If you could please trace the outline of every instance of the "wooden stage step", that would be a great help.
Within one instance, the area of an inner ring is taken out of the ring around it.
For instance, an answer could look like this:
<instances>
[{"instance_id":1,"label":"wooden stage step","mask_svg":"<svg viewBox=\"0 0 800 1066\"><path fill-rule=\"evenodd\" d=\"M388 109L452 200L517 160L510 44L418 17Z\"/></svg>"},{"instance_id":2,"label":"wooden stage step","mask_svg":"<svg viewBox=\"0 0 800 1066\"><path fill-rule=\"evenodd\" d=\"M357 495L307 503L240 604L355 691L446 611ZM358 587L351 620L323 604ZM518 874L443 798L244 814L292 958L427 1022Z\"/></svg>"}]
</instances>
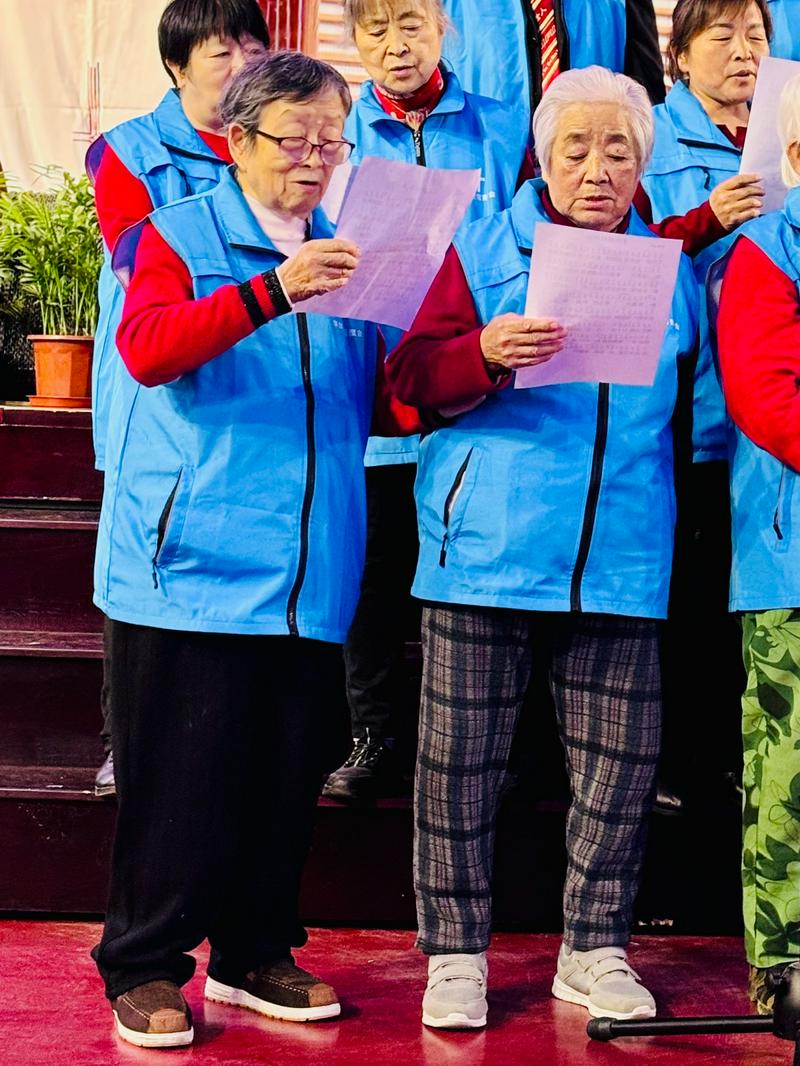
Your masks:
<instances>
[{"instance_id":1,"label":"wooden stage step","mask_svg":"<svg viewBox=\"0 0 800 1066\"><path fill-rule=\"evenodd\" d=\"M0 629L0 657L14 657L103 659L102 632L97 630L87 632L81 631Z\"/></svg>"},{"instance_id":2,"label":"wooden stage step","mask_svg":"<svg viewBox=\"0 0 800 1066\"><path fill-rule=\"evenodd\" d=\"M115 800L94 798L92 787L95 765L44 765L40 762L27 766L0 766L0 912L102 913L115 814ZM303 884L302 907L306 919L315 924L412 928L415 920L411 867L412 813L409 799L398 798L355 809L320 799L312 849ZM738 934L741 928L739 878L740 831L738 810L703 810L677 819L653 816L642 888L637 906L639 928L711 935ZM497 929L543 932L559 929L564 857L565 803L548 799L534 802L511 794L504 804L499 818L495 855L494 912Z\"/></svg>"},{"instance_id":3,"label":"wooden stage step","mask_svg":"<svg viewBox=\"0 0 800 1066\"><path fill-rule=\"evenodd\" d=\"M37 409L21 404L0 406L0 500L67 500L99 503L102 495L102 474L94 469L91 435L91 413L87 411Z\"/></svg>"},{"instance_id":4,"label":"wooden stage step","mask_svg":"<svg viewBox=\"0 0 800 1066\"><path fill-rule=\"evenodd\" d=\"M0 603L0 630L97 631L102 628L102 618L92 603L93 568L98 515L96 509L43 506L0 505L0 588L4 589Z\"/></svg>"}]
</instances>

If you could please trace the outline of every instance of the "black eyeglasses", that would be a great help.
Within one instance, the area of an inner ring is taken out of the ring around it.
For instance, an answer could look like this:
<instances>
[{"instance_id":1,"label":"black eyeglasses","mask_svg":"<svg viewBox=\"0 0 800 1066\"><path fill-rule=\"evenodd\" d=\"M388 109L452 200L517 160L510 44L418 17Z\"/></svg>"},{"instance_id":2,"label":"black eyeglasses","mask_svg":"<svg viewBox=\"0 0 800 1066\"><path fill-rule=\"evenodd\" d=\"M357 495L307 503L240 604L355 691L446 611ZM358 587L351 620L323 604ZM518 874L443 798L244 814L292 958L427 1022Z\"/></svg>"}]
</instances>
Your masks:
<instances>
[{"instance_id":1,"label":"black eyeglasses","mask_svg":"<svg viewBox=\"0 0 800 1066\"><path fill-rule=\"evenodd\" d=\"M310 157L314 149L318 149L323 164L331 166L342 164L348 160L354 147L353 143L346 140L331 140L317 144L301 137L278 137L256 128L255 133L277 144L282 154L295 163L303 163Z\"/></svg>"}]
</instances>

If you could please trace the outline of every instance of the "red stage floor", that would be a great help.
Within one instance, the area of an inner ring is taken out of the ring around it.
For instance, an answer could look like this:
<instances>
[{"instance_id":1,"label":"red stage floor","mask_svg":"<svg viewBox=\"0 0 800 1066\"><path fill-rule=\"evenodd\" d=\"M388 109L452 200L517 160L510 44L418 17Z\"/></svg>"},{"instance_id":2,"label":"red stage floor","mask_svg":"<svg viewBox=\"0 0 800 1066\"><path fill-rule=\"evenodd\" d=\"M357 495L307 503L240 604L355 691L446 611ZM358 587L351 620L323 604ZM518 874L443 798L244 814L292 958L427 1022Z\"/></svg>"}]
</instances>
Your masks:
<instances>
[{"instance_id":1,"label":"red stage floor","mask_svg":"<svg viewBox=\"0 0 800 1066\"><path fill-rule=\"evenodd\" d=\"M187 994L195 1014L195 1045L190 1049L162 1052L144 1051L119 1042L113 1034L111 1014L88 952L100 927L88 923L0 921L0 1066L150 1066L157 1063L293 1066L548 1066L633 1066L670 1063L674 1066L783 1066L791 1061L790 1046L767 1036L643 1039L606 1045L590 1043L585 1036L586 1012L553 999L548 993L559 938L553 936L497 935L490 954L490 1024L485 1032L441 1034L424 1029L420 1022L420 1000L424 982L424 959L413 949L411 933L316 930L298 961L333 982L343 1000L343 1016L335 1022L302 1025L270 1021L249 1013L202 1001L205 952ZM741 943L734 939L647 938L638 941L631 955L656 995L663 1015L747 1013Z\"/></svg>"}]
</instances>

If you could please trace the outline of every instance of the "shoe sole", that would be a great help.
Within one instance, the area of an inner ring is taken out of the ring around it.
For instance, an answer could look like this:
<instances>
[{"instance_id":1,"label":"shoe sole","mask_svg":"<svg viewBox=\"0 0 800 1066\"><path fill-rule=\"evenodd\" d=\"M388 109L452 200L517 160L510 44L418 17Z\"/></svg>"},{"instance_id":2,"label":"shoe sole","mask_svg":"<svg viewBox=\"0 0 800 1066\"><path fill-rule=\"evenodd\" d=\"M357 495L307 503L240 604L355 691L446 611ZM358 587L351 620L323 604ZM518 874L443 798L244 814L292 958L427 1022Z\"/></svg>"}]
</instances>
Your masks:
<instances>
[{"instance_id":1,"label":"shoe sole","mask_svg":"<svg viewBox=\"0 0 800 1066\"><path fill-rule=\"evenodd\" d=\"M485 1027L487 1022L487 1017L485 1014L480 1018L470 1018L466 1015L462 1013L451 1013L443 1017L435 1017L423 1012L422 1017L423 1024L429 1027L444 1029L472 1029Z\"/></svg>"},{"instance_id":2,"label":"shoe sole","mask_svg":"<svg viewBox=\"0 0 800 1066\"><path fill-rule=\"evenodd\" d=\"M616 1012L606 1008L601 1008L592 1003L589 996L573 989L556 976L553 981L551 990L553 995L560 1000L585 1007L594 1018L607 1017L617 1020L630 1020L638 1018L651 1018L656 1016L656 1009L643 1005L635 1008L630 1012Z\"/></svg>"},{"instance_id":3,"label":"shoe sole","mask_svg":"<svg viewBox=\"0 0 800 1066\"><path fill-rule=\"evenodd\" d=\"M99 786L95 785L94 790L94 795L99 798L111 796L116 796L116 788L114 785L110 786Z\"/></svg>"},{"instance_id":4,"label":"shoe sole","mask_svg":"<svg viewBox=\"0 0 800 1066\"><path fill-rule=\"evenodd\" d=\"M193 1028L174 1033L144 1033L130 1029L121 1022L115 1010L114 1012L117 1034L126 1042L142 1048L170 1048L186 1046L192 1043L194 1036Z\"/></svg>"},{"instance_id":5,"label":"shoe sole","mask_svg":"<svg viewBox=\"0 0 800 1066\"><path fill-rule=\"evenodd\" d=\"M324 1020L340 1016L342 1006L338 1003L314 1007L300 1008L287 1007L264 1000L236 987L224 985L209 977L206 981L204 993L206 999L226 1005L248 1009L265 1016L281 1020L297 1022L308 1022Z\"/></svg>"},{"instance_id":6,"label":"shoe sole","mask_svg":"<svg viewBox=\"0 0 800 1066\"><path fill-rule=\"evenodd\" d=\"M344 805L357 806L361 805L365 806L370 805L374 805L376 797L372 794L363 794L359 796L354 796L345 792L340 792L335 789L328 789L326 785L321 792L322 797Z\"/></svg>"}]
</instances>

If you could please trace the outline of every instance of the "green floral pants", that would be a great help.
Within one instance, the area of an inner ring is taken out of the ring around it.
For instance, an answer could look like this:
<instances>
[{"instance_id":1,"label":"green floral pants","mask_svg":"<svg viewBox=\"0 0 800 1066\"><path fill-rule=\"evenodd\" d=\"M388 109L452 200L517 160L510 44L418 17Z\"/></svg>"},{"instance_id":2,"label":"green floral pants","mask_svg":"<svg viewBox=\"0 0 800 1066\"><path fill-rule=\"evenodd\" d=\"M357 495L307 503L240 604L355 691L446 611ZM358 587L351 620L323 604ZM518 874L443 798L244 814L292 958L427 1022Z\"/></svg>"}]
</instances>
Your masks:
<instances>
[{"instance_id":1,"label":"green floral pants","mask_svg":"<svg viewBox=\"0 0 800 1066\"><path fill-rule=\"evenodd\" d=\"M742 615L744 659L748 677L743 702L744 783L743 852L744 918L747 960L754 966L766 967L800 958L800 610L772 610Z\"/></svg>"}]
</instances>

